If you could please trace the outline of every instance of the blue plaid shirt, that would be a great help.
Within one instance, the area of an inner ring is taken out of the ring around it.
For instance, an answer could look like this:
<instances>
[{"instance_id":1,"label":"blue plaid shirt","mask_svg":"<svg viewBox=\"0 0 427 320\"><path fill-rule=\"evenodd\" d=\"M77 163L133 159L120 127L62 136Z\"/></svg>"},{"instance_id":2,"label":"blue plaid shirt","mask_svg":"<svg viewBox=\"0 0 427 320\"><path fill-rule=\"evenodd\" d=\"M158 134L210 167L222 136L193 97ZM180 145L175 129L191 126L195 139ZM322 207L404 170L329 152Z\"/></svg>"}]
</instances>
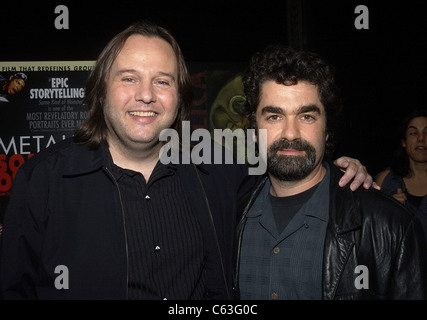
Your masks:
<instances>
[{"instance_id":1,"label":"blue plaid shirt","mask_svg":"<svg viewBox=\"0 0 427 320\"><path fill-rule=\"evenodd\" d=\"M283 231L279 234L277 230L269 197L269 192L271 184L268 180L247 215L247 219L243 233L240 261L240 272L239 279L241 299L248 300L286 299L318 300L322 298L322 273L323 251L329 212L329 166L324 162L327 172L308 202L304 204Z\"/></svg>"}]
</instances>

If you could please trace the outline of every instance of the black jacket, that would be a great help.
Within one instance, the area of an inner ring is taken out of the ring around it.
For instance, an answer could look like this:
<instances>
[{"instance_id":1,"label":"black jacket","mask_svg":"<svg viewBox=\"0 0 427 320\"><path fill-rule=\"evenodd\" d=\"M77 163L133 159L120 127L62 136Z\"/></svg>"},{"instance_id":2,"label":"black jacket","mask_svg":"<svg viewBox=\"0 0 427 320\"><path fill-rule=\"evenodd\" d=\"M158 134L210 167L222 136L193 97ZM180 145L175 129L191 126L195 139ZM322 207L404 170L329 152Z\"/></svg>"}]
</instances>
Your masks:
<instances>
[{"instance_id":1,"label":"black jacket","mask_svg":"<svg viewBox=\"0 0 427 320\"><path fill-rule=\"evenodd\" d=\"M322 277L322 298L327 300L334 299L427 299L427 248L423 235L421 224L413 214L397 201L378 190L360 188L353 192L347 186L340 188L338 182L343 174L335 166L330 165L331 172L329 202L330 206L329 219L324 247ZM241 217L237 227L237 234L235 263L234 286L238 296L239 264L239 256L243 231L246 220L246 215L268 178L266 176L255 190L243 199L239 206L239 213ZM358 265L366 265L369 276L369 289L358 289L355 285L355 278L360 274L355 272Z\"/></svg>"},{"instance_id":2,"label":"black jacket","mask_svg":"<svg viewBox=\"0 0 427 320\"><path fill-rule=\"evenodd\" d=\"M117 185L107 166L101 148L90 152L86 146L77 146L69 138L39 153L22 166L15 177L11 196L5 216L0 261L0 288L3 299L127 299L127 246L125 232L123 208ZM232 289L233 241L238 199L253 187L257 177L247 175L247 167L243 165L180 165L176 167L189 198L192 210L201 226L207 251L206 261L207 283L206 299L232 299ZM61 268L54 270L58 266L66 266L69 274L69 289L56 290L54 282L63 272Z\"/></svg>"}]
</instances>

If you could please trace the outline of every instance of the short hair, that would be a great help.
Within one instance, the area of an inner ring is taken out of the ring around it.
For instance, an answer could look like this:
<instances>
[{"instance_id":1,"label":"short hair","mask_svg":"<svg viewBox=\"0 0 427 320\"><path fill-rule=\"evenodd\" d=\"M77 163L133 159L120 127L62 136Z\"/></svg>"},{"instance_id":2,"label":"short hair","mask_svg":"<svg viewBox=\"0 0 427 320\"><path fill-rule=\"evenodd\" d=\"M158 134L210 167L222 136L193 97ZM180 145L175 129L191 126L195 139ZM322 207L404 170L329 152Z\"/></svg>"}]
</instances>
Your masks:
<instances>
[{"instance_id":1,"label":"short hair","mask_svg":"<svg viewBox=\"0 0 427 320\"><path fill-rule=\"evenodd\" d=\"M325 109L326 117L326 132L329 137L325 147L325 152L327 156L331 156L334 150L334 145L335 135L339 122L338 117L341 116L342 106L334 76L335 69L317 54L309 51L298 50L278 44L273 44L264 49L264 50L253 55L243 77L244 92L246 97L246 106L245 111L251 122L251 128L257 128L256 121L256 113L260 98L260 93L261 85L266 81L272 80L279 84L290 86L296 84L300 81L305 81L318 87L320 99Z\"/></svg>"},{"instance_id":2,"label":"short hair","mask_svg":"<svg viewBox=\"0 0 427 320\"><path fill-rule=\"evenodd\" d=\"M90 149L96 149L102 141L107 142L107 126L104 117L103 108L103 104L105 100L107 84L106 79L115 60L128 38L133 35L141 35L146 37L159 38L164 40L171 45L176 57L178 66L178 114L172 127L181 134L182 121L189 119L192 99L192 92L191 79L181 50L177 41L168 30L149 21L138 21L113 37L102 51L99 56L87 80L86 85L84 102L87 106L89 110L88 118L79 126L75 129L74 142L80 144L89 143Z\"/></svg>"}]
</instances>

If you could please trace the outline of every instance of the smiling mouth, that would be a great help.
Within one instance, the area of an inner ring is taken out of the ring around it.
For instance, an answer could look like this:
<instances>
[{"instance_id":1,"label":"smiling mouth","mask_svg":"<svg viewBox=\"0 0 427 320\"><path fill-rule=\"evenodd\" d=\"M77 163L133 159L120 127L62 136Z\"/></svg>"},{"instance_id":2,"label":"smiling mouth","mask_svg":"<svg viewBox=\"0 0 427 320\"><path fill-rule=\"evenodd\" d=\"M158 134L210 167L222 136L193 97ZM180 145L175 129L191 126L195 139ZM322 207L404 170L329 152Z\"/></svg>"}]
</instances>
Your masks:
<instances>
[{"instance_id":1,"label":"smiling mouth","mask_svg":"<svg viewBox=\"0 0 427 320\"><path fill-rule=\"evenodd\" d=\"M133 116L146 117L154 117L158 115L157 113L153 112L146 112L139 111L135 112L129 112L129 114Z\"/></svg>"}]
</instances>

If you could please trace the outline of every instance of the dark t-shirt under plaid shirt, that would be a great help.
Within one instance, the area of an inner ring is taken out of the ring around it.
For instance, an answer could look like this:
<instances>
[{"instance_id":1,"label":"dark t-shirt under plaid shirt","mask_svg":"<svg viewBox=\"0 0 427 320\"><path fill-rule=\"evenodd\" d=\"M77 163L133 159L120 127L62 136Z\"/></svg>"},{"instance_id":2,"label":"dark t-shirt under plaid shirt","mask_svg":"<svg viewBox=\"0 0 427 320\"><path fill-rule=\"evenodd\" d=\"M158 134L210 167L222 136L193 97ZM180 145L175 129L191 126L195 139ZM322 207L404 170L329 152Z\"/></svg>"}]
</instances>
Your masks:
<instances>
[{"instance_id":1,"label":"dark t-shirt under plaid shirt","mask_svg":"<svg viewBox=\"0 0 427 320\"><path fill-rule=\"evenodd\" d=\"M269 195L270 191L270 181L267 181L247 215L247 219L243 235L240 259L240 271L239 276L240 292L242 300L265 300L272 299L295 300L299 299L306 300L317 300L322 298L322 276L323 248L329 214L329 166L325 163L324 165L327 171L322 181L317 185L309 200L302 204L295 216L291 219L283 231L278 232Z\"/></svg>"}]
</instances>

